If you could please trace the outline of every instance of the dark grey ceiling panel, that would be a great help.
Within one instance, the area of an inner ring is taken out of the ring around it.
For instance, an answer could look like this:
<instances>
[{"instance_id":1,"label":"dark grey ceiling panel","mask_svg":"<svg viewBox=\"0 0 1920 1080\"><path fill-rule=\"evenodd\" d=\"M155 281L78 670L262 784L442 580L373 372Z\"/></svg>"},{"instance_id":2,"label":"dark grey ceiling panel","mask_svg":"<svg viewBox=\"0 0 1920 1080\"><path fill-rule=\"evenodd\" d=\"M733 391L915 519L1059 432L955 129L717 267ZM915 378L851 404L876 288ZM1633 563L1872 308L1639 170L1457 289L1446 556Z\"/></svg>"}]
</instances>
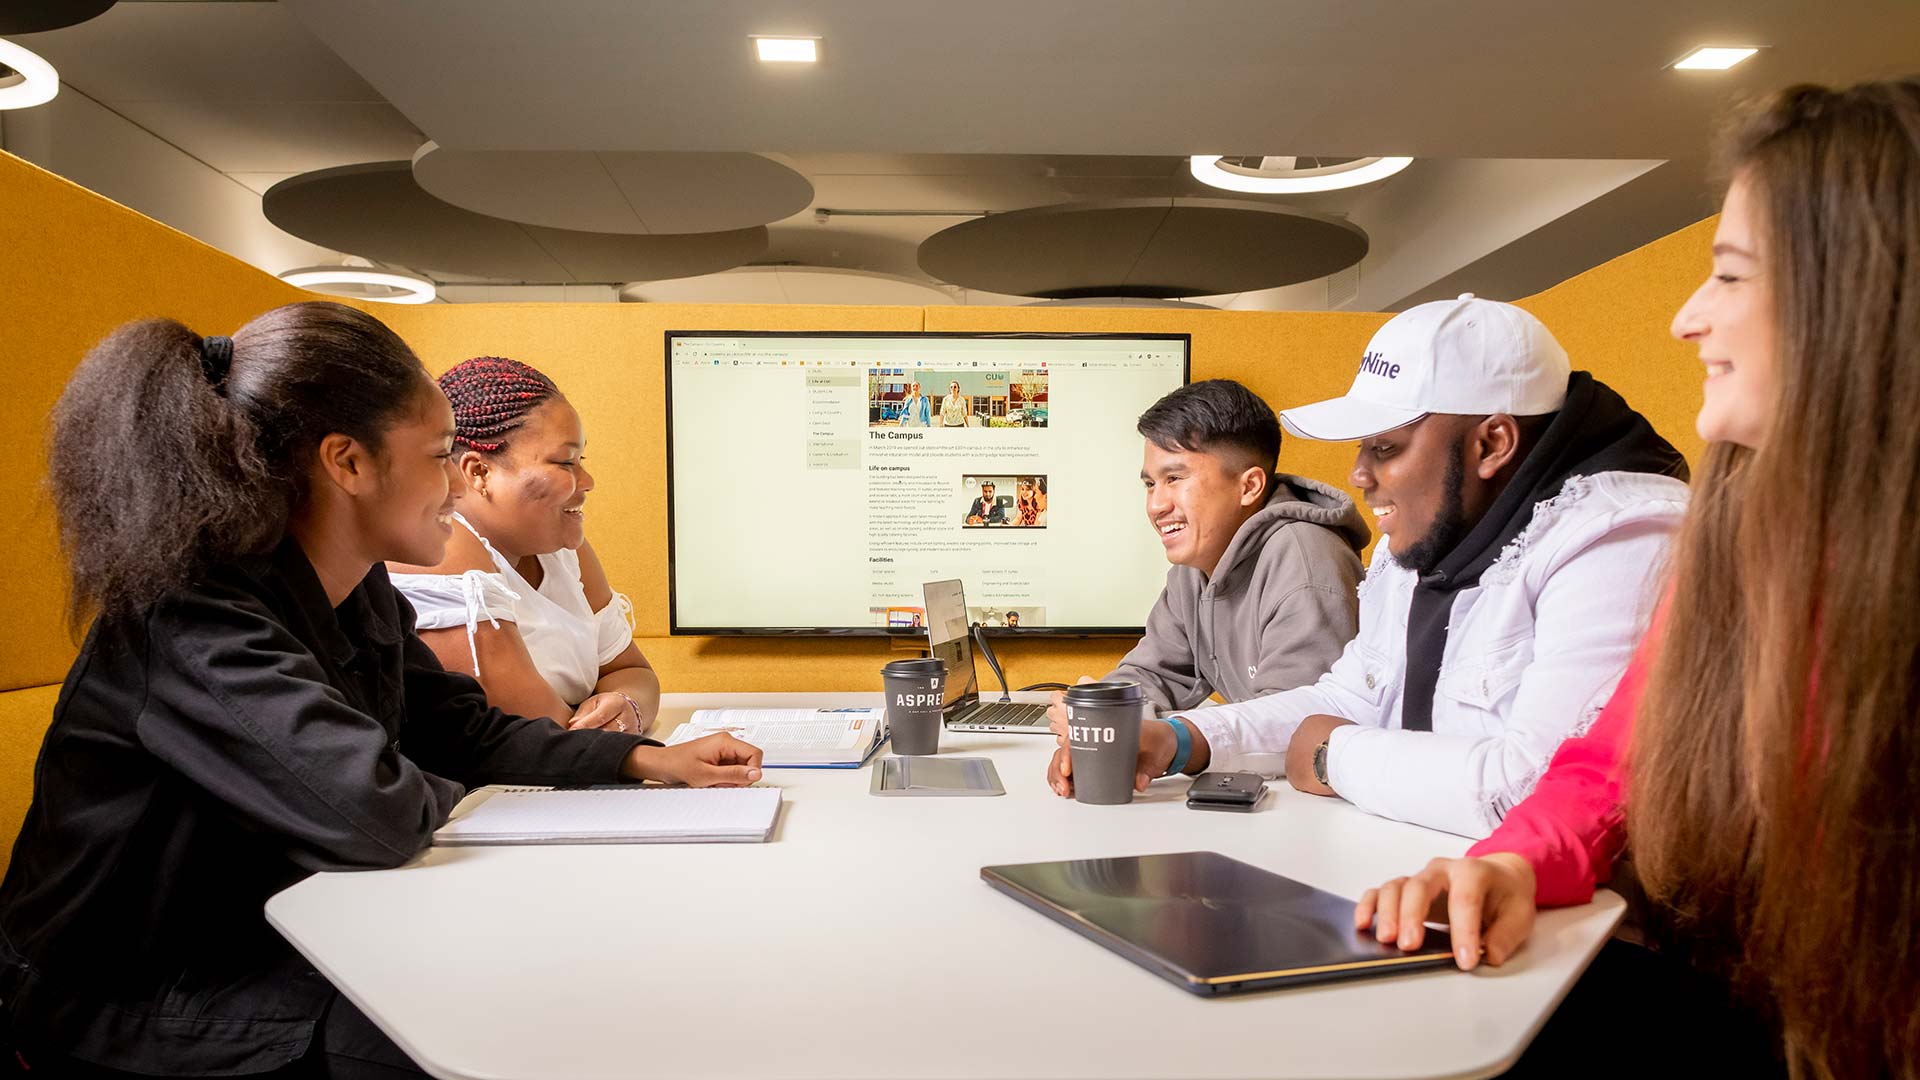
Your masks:
<instances>
[{"instance_id":1,"label":"dark grey ceiling panel","mask_svg":"<svg viewBox=\"0 0 1920 1080\"><path fill-rule=\"evenodd\" d=\"M371 259L419 268L510 281L561 282L626 282L682 277L715 272L747 263L765 251L768 237L764 227L695 234L629 235L584 232L518 224L449 205L419 187L407 160L346 166L303 174L275 184L263 198L264 213L276 226L309 242Z\"/></svg>"},{"instance_id":2,"label":"dark grey ceiling panel","mask_svg":"<svg viewBox=\"0 0 1920 1080\"><path fill-rule=\"evenodd\" d=\"M919 249L921 270L943 281L992 292L1040 297L1121 296L1170 297L1217 295L1277 287L1323 277L1357 263L1369 250L1366 232L1342 219L1269 204L1207 199L1143 199L1067 204L996 214L958 224L928 238Z\"/></svg>"},{"instance_id":3,"label":"dark grey ceiling panel","mask_svg":"<svg viewBox=\"0 0 1920 1080\"><path fill-rule=\"evenodd\" d=\"M114 0L4 0L0 5L0 35L11 35L37 33L73 26L91 19L103 13L113 6Z\"/></svg>"},{"instance_id":4,"label":"dark grey ceiling panel","mask_svg":"<svg viewBox=\"0 0 1920 1080\"><path fill-rule=\"evenodd\" d=\"M448 203L490 216L535 225L581 231L633 234L680 234L741 229L776 222L807 209L815 189L799 172L761 155L748 153L698 153L487 151L448 150L430 142L413 155L413 173L422 187Z\"/></svg>"}]
</instances>

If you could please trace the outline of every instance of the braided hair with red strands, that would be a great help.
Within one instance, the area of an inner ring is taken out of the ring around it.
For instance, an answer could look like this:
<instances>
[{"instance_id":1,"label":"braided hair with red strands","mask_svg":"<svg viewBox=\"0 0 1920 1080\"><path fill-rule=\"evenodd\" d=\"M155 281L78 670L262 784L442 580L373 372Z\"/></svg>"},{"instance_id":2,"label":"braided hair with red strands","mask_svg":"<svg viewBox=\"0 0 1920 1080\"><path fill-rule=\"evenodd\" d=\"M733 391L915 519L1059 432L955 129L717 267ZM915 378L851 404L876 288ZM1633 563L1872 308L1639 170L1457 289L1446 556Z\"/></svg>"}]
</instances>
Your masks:
<instances>
[{"instance_id":1,"label":"braided hair with red strands","mask_svg":"<svg viewBox=\"0 0 1920 1080\"><path fill-rule=\"evenodd\" d=\"M505 357L483 356L466 360L441 375L437 382L451 404L455 420L454 441L470 449L491 455L506 450L506 436L525 422L526 415L547 401L562 395L550 377L525 364Z\"/></svg>"}]
</instances>

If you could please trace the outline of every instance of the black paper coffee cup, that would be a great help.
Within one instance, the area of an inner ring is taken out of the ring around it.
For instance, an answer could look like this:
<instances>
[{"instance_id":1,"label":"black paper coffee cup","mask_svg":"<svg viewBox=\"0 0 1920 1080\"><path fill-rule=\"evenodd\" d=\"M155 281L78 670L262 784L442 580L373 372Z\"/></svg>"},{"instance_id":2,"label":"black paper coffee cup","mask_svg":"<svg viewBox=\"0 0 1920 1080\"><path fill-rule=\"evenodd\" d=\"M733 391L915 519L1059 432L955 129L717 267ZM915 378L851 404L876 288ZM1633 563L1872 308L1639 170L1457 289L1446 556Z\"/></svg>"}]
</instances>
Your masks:
<instances>
[{"instance_id":1,"label":"black paper coffee cup","mask_svg":"<svg viewBox=\"0 0 1920 1080\"><path fill-rule=\"evenodd\" d=\"M1072 778L1076 802L1107 805L1131 803L1139 753L1140 730L1144 711L1144 698L1140 685L1134 681L1080 683L1065 692Z\"/></svg>"},{"instance_id":2,"label":"black paper coffee cup","mask_svg":"<svg viewBox=\"0 0 1920 1080\"><path fill-rule=\"evenodd\" d=\"M912 756L937 754L942 722L945 683L947 670L945 661L937 657L891 661L882 667L887 722L891 733L892 751L895 755Z\"/></svg>"}]
</instances>

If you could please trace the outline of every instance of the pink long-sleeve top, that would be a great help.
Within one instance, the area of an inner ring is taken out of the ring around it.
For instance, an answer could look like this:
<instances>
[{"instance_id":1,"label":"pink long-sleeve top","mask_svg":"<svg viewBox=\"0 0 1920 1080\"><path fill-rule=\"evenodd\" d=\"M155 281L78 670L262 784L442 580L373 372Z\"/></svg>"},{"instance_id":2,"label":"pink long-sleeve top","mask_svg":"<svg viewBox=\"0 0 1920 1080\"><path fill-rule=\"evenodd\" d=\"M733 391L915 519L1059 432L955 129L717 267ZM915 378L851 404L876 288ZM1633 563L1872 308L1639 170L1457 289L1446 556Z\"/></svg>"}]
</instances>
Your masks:
<instances>
[{"instance_id":1,"label":"pink long-sleeve top","mask_svg":"<svg viewBox=\"0 0 1920 1080\"><path fill-rule=\"evenodd\" d=\"M1537 878L1536 902L1541 908L1589 902L1596 887L1606 882L1626 842L1624 789L1626 757L1632 726L1654 656L1651 634L1636 651L1616 690L1587 733L1562 743L1533 792L1510 811L1494 832L1468 850L1471 857L1501 852L1519 854L1533 866Z\"/></svg>"}]
</instances>

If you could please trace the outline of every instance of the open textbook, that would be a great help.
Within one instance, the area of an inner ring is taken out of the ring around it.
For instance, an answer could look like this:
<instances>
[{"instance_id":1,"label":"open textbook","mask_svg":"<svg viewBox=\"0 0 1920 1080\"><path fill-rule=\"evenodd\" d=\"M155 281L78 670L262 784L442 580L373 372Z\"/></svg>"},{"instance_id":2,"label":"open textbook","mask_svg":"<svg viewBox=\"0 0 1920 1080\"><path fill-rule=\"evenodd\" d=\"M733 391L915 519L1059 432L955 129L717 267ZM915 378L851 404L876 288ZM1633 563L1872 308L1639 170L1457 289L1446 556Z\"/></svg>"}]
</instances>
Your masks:
<instances>
[{"instance_id":1,"label":"open textbook","mask_svg":"<svg viewBox=\"0 0 1920 1080\"><path fill-rule=\"evenodd\" d=\"M667 739L667 745L676 745L724 730L764 751L764 767L858 767L877 750L886 737L884 709L876 707L827 709L699 709Z\"/></svg>"}]
</instances>

